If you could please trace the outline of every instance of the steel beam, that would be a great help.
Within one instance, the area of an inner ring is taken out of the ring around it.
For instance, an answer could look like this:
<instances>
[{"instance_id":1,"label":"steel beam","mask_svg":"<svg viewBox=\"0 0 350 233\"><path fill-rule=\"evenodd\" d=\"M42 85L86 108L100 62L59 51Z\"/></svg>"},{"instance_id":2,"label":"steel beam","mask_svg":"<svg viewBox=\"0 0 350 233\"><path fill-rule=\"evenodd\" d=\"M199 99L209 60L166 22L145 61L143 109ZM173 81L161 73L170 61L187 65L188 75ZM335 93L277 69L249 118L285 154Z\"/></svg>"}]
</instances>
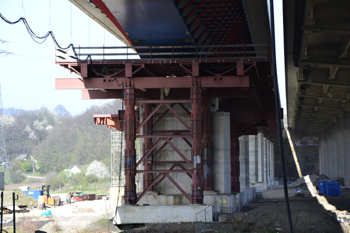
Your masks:
<instances>
[{"instance_id":1,"label":"steel beam","mask_svg":"<svg viewBox=\"0 0 350 233\"><path fill-rule=\"evenodd\" d=\"M56 89L122 89L122 86L119 86L116 82L112 82L110 78L56 78L55 82ZM133 77L132 80L135 89L162 88L191 88L192 82L192 77ZM231 87L249 87L249 76L200 76L201 86L206 88L215 87L217 88L222 87L228 88ZM124 82L125 84L127 78L121 77L118 82L120 83Z\"/></svg>"},{"instance_id":2,"label":"steel beam","mask_svg":"<svg viewBox=\"0 0 350 233\"><path fill-rule=\"evenodd\" d=\"M239 193L240 191L240 185L239 178L240 174L239 151L239 144L238 135L231 133L230 139L231 145L230 167L231 169L231 193Z\"/></svg>"},{"instance_id":3,"label":"steel beam","mask_svg":"<svg viewBox=\"0 0 350 233\"><path fill-rule=\"evenodd\" d=\"M130 80L125 80L125 94L124 99L125 107L124 122L125 130L124 128L125 136L125 192L124 196L125 204L128 205L136 204L137 199L136 198L136 186L135 182L136 170L136 161L135 138L136 133L135 130L135 110L134 105L135 107L134 89L131 84Z\"/></svg>"},{"instance_id":4,"label":"steel beam","mask_svg":"<svg viewBox=\"0 0 350 233\"><path fill-rule=\"evenodd\" d=\"M193 166L192 171L192 204L203 204L203 175L202 160L203 162L202 155L202 114L201 110L202 104L202 90L199 84L199 79L193 78L192 82L191 95L191 103L192 111L191 115L192 137L192 145L191 154Z\"/></svg>"}]
</instances>

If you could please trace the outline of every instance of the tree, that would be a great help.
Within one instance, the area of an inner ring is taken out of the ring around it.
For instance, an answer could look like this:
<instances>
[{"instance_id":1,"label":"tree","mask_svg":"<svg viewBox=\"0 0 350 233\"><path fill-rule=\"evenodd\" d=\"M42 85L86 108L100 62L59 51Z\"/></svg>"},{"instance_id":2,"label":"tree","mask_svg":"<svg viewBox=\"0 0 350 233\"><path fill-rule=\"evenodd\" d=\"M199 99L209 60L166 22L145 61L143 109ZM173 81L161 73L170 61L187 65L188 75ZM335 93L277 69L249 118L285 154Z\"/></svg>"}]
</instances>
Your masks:
<instances>
[{"instance_id":1,"label":"tree","mask_svg":"<svg viewBox=\"0 0 350 233\"><path fill-rule=\"evenodd\" d=\"M19 160L16 159L12 161L10 166L9 169L10 178L12 183L20 183L25 180L24 171L22 164Z\"/></svg>"},{"instance_id":2,"label":"tree","mask_svg":"<svg viewBox=\"0 0 350 233\"><path fill-rule=\"evenodd\" d=\"M22 162L22 166L25 171L27 172L31 172L33 169L30 163L31 162Z\"/></svg>"},{"instance_id":3,"label":"tree","mask_svg":"<svg viewBox=\"0 0 350 233\"><path fill-rule=\"evenodd\" d=\"M71 115L66 109L63 105L59 105L55 107L54 110L58 115L58 116L62 117L63 116L71 116Z\"/></svg>"}]
</instances>

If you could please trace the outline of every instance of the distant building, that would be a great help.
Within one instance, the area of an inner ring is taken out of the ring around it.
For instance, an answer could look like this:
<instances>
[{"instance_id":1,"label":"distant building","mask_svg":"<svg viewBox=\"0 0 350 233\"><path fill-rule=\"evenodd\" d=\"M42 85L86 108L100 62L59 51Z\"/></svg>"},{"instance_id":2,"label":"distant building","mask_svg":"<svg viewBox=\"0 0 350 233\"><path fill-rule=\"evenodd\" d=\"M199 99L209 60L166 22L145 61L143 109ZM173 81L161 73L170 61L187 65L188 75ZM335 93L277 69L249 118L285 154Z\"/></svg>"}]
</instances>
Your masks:
<instances>
[{"instance_id":1,"label":"distant building","mask_svg":"<svg viewBox=\"0 0 350 233\"><path fill-rule=\"evenodd\" d=\"M27 155L28 154L20 154L20 155L16 157L16 159L21 161L26 159Z\"/></svg>"},{"instance_id":2,"label":"distant building","mask_svg":"<svg viewBox=\"0 0 350 233\"><path fill-rule=\"evenodd\" d=\"M81 172L81 168L85 165L81 165L73 164L75 165L71 165L70 168L70 173L73 174L80 173Z\"/></svg>"},{"instance_id":3,"label":"distant building","mask_svg":"<svg viewBox=\"0 0 350 233\"><path fill-rule=\"evenodd\" d=\"M7 168L11 165L10 164L9 162L4 162L0 164L0 167Z\"/></svg>"}]
</instances>

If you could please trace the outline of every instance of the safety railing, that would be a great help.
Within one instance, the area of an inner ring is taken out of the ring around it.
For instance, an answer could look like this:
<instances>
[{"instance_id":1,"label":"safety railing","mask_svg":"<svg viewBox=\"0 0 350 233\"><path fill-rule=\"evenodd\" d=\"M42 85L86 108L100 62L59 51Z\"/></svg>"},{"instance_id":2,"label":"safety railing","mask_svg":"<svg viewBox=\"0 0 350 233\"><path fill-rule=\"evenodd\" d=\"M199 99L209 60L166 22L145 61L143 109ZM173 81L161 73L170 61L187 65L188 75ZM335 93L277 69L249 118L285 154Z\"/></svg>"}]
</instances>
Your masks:
<instances>
[{"instance_id":1,"label":"safety railing","mask_svg":"<svg viewBox=\"0 0 350 233\"><path fill-rule=\"evenodd\" d=\"M153 46L130 46L86 47L74 47L69 50L56 49L56 62L72 60L79 61L85 61L90 59L95 61L106 60L181 60L204 59L202 60L233 59L268 59L268 44L237 44L235 45L189 45Z\"/></svg>"}]
</instances>

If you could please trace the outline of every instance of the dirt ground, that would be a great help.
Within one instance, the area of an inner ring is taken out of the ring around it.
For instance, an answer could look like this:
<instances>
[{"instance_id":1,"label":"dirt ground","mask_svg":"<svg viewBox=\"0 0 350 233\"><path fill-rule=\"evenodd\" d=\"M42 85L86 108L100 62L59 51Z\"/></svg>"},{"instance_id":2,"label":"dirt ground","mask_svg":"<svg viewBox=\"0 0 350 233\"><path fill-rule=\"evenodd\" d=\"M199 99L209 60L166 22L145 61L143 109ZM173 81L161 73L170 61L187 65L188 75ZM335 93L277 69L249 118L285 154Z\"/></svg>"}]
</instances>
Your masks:
<instances>
[{"instance_id":1,"label":"dirt ground","mask_svg":"<svg viewBox=\"0 0 350 233\"><path fill-rule=\"evenodd\" d=\"M48 217L40 215L46 211L35 209L31 209L29 213L20 213L16 214L17 232L33 232L38 229L47 232L65 232L69 233L74 232L80 233L87 232L137 232L141 233L162 232L196 232L196 223L190 223L147 224L145 226L131 230L120 230L107 221L113 210L108 210L109 202L102 200L96 201L86 201L68 205L51 208L52 216ZM198 232L203 232L207 231L214 232L289 232L287 217L283 195L283 190L281 186L274 186L273 190L268 190L263 193L263 199L256 199L252 202L246 205L241 213L219 215L219 222L207 224L198 223L197 228ZM294 232L350 232L345 230L347 223L340 223L332 213L324 210L322 206L306 192L305 195L294 196L292 189L289 189L290 202ZM342 197L327 197L329 203L334 205L340 210L350 211L350 190L342 190ZM13 222L10 222L4 225L9 232L11 232ZM12 215L4 215L5 222L12 219Z\"/></svg>"},{"instance_id":2,"label":"dirt ground","mask_svg":"<svg viewBox=\"0 0 350 233\"><path fill-rule=\"evenodd\" d=\"M274 186L272 190L268 190L263 193L263 199L256 199L244 207L242 213L227 214L219 216L219 222L207 224L201 223L197 223L197 232L252 232L260 233L265 232L269 233L278 232L289 232L289 226L284 198L284 191L282 186ZM310 193L306 190L303 195L295 196L293 189L287 189L289 194L293 228L294 232L320 232L325 233L350 232L347 228L348 224L339 222L334 214L326 210L317 202L316 198L311 197ZM192 223L178 223L174 224L146 224L145 227L123 232L137 232L141 233L162 232L196 232L196 224ZM350 190L343 190L341 197L327 197L328 202L334 205L339 209L350 211Z\"/></svg>"},{"instance_id":3,"label":"dirt ground","mask_svg":"<svg viewBox=\"0 0 350 233\"><path fill-rule=\"evenodd\" d=\"M91 232L114 232L120 231L107 220L107 216L109 215L108 205L108 201L100 200L96 200L94 201L85 201L67 205L47 208L47 210L31 209L29 213L16 213L16 222L17 232L26 232L31 233L39 229L46 232L84 233ZM4 225L8 228L4 228L11 233L13 222L10 222ZM49 217L40 215L49 210L53 214ZM12 219L12 215L4 215L5 223L7 219Z\"/></svg>"}]
</instances>

